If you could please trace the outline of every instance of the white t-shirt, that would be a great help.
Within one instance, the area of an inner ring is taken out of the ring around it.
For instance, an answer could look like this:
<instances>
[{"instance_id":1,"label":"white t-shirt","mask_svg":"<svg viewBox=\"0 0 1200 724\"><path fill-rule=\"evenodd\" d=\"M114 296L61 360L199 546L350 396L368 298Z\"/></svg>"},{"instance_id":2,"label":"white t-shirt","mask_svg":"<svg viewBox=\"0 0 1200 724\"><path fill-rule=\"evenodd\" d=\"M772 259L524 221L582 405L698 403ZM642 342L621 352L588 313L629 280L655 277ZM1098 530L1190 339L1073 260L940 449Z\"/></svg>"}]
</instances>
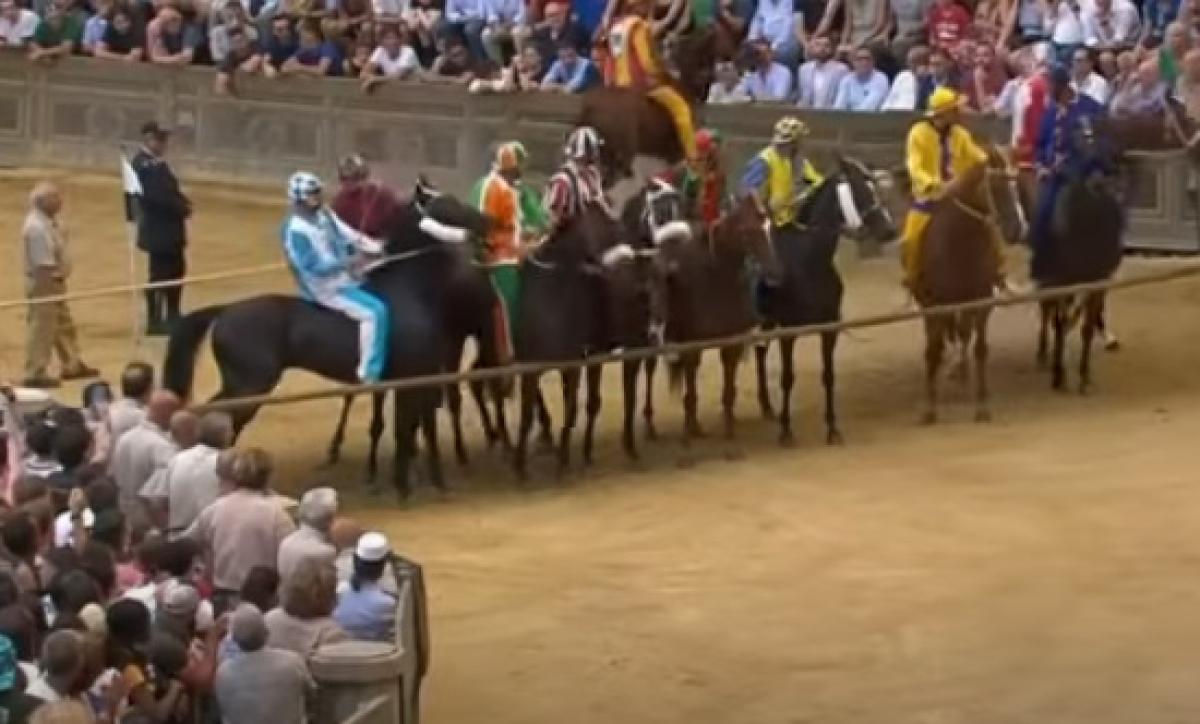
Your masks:
<instances>
[{"instance_id":1,"label":"white t-shirt","mask_svg":"<svg viewBox=\"0 0 1200 724\"><path fill-rule=\"evenodd\" d=\"M399 16L403 11L408 9L409 3L402 0L373 0L372 4L375 15L380 16Z\"/></svg>"},{"instance_id":2,"label":"white t-shirt","mask_svg":"<svg viewBox=\"0 0 1200 724\"><path fill-rule=\"evenodd\" d=\"M379 69L383 76L390 78L398 78L411 73L419 67L419 61L413 49L409 46L402 46L398 56L394 58L380 45L371 54L369 62Z\"/></svg>"},{"instance_id":3,"label":"white t-shirt","mask_svg":"<svg viewBox=\"0 0 1200 724\"><path fill-rule=\"evenodd\" d=\"M0 45L11 47L19 47L30 40L33 36L39 23L39 18L33 11L21 8L18 12L18 19L12 23L8 18L0 17Z\"/></svg>"}]
</instances>

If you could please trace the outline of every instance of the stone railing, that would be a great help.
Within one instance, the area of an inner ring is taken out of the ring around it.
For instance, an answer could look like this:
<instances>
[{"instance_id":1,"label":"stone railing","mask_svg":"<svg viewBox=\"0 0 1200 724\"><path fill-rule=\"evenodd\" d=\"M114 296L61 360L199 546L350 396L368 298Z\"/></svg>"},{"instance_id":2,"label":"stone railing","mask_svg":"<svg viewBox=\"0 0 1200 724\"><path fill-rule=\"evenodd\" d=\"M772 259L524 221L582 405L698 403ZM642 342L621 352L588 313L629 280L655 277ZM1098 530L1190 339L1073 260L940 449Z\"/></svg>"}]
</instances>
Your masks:
<instances>
[{"instance_id":1,"label":"stone railing","mask_svg":"<svg viewBox=\"0 0 1200 724\"><path fill-rule=\"evenodd\" d=\"M238 99L214 94L212 68L170 69L73 58L49 68L36 67L17 57L0 58L0 162L9 165L58 165L99 169L114 168L117 145L136 142L138 127L152 117L176 129L171 160L185 176L277 184L297 167L328 173L341 155L356 151L371 159L391 182L409 182L420 169L447 187L462 193L484 171L494 142L516 138L527 144L535 173L546 173L558 158L560 143L577 112L578 98L556 95L471 96L460 87L423 84L391 84L368 96L354 82L334 79L240 80ZM1144 154L1137 158L1129 238L1142 246L1195 251L1198 246L1186 169L1177 160ZM818 162L838 148L873 165L899 163L910 115L901 113L868 114L809 112L803 115L813 132L807 144ZM739 164L763 145L776 118L795 109L775 105L706 108L706 123L723 131L730 163ZM975 130L998 140L1007 139L1008 125L992 122Z\"/></svg>"}]
</instances>

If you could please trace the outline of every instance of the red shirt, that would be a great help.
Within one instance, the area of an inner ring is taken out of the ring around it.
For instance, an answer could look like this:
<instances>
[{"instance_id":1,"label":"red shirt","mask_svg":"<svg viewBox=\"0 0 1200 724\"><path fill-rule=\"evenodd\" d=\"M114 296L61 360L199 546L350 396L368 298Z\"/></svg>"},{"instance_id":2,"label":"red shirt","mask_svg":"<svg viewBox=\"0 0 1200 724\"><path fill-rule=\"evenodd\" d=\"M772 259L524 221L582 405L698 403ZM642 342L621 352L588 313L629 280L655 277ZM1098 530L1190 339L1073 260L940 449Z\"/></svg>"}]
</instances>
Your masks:
<instances>
[{"instance_id":1,"label":"red shirt","mask_svg":"<svg viewBox=\"0 0 1200 724\"><path fill-rule=\"evenodd\" d=\"M392 191L378 182L343 183L331 205L334 213L346 223L370 237L381 239L387 234L386 224L396 210L404 202Z\"/></svg>"},{"instance_id":2,"label":"red shirt","mask_svg":"<svg viewBox=\"0 0 1200 724\"><path fill-rule=\"evenodd\" d=\"M932 48L939 48L952 51L969 33L972 20L970 13L962 6L955 2L947 5L936 2L929 9L928 23L929 33L929 43Z\"/></svg>"}]
</instances>

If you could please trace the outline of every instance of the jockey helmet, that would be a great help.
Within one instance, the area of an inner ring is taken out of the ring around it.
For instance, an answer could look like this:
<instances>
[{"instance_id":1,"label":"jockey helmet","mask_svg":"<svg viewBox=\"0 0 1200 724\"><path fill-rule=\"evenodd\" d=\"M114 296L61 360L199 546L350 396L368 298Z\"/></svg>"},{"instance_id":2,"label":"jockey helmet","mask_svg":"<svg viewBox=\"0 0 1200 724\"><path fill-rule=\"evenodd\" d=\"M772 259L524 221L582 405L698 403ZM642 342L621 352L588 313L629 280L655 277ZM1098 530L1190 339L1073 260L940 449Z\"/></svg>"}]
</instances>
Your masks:
<instances>
[{"instance_id":1,"label":"jockey helmet","mask_svg":"<svg viewBox=\"0 0 1200 724\"><path fill-rule=\"evenodd\" d=\"M353 180L365 178L369 175L369 166L360 154L352 154L342 158L338 165L338 175L340 180Z\"/></svg>"},{"instance_id":2,"label":"jockey helmet","mask_svg":"<svg viewBox=\"0 0 1200 724\"><path fill-rule=\"evenodd\" d=\"M702 128L696 134L695 138L697 151L702 155L707 155L713 153L721 145L722 139L720 133L716 129Z\"/></svg>"},{"instance_id":3,"label":"jockey helmet","mask_svg":"<svg viewBox=\"0 0 1200 724\"><path fill-rule=\"evenodd\" d=\"M578 160L593 161L597 159L602 142L598 134L592 127L582 126L573 130L568 137L564 149L566 156L572 160Z\"/></svg>"},{"instance_id":4,"label":"jockey helmet","mask_svg":"<svg viewBox=\"0 0 1200 724\"><path fill-rule=\"evenodd\" d=\"M300 203L313 194L321 192L323 188L321 180L314 174L304 171L297 171L290 176L288 183L288 197L292 202Z\"/></svg>"},{"instance_id":5,"label":"jockey helmet","mask_svg":"<svg viewBox=\"0 0 1200 724\"><path fill-rule=\"evenodd\" d=\"M774 127L772 141L775 144L782 144L793 143L797 141L802 137L808 135L809 131L807 126L804 122L793 116L785 116L777 121Z\"/></svg>"},{"instance_id":6,"label":"jockey helmet","mask_svg":"<svg viewBox=\"0 0 1200 724\"><path fill-rule=\"evenodd\" d=\"M965 100L956 90L943 86L936 89L930 96L928 102L928 109L926 113L927 117L932 117L939 116L945 113L961 109Z\"/></svg>"},{"instance_id":7,"label":"jockey helmet","mask_svg":"<svg viewBox=\"0 0 1200 724\"><path fill-rule=\"evenodd\" d=\"M501 144L497 149L494 162L494 167L496 171L515 170L520 170L524 165L529 155L521 142L513 141Z\"/></svg>"}]
</instances>

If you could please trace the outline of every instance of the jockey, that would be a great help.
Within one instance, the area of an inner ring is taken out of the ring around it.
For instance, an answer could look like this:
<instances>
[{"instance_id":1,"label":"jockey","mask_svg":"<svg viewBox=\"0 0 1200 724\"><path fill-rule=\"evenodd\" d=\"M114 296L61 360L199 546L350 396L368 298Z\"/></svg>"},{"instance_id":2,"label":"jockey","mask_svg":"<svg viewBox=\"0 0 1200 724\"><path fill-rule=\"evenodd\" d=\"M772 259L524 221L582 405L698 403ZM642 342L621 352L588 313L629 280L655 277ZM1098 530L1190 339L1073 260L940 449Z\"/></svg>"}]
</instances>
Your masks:
<instances>
[{"instance_id":1,"label":"jockey","mask_svg":"<svg viewBox=\"0 0 1200 724\"><path fill-rule=\"evenodd\" d=\"M488 265L490 278L497 297L495 312L500 363L507 364L513 360L512 322L519 296L519 267L522 243L544 232L546 224L545 214L535 193L520 180L528 153L520 142L509 142L501 145L497 150L492 169L475 187L471 197L473 205L493 220L493 226L481 249L482 260Z\"/></svg>"},{"instance_id":2,"label":"jockey","mask_svg":"<svg viewBox=\"0 0 1200 724\"><path fill-rule=\"evenodd\" d=\"M605 74L606 82L610 87L625 88L643 92L666 109L675 125L677 136L687 159L695 159L697 155L692 110L688 103L673 86L658 54L651 26L646 18L650 2L646 0L623 0L625 12L614 24L608 34L609 57Z\"/></svg>"},{"instance_id":3,"label":"jockey","mask_svg":"<svg viewBox=\"0 0 1200 724\"><path fill-rule=\"evenodd\" d=\"M402 202L396 193L382 184L370 180L370 167L359 154L352 154L342 159L338 165L339 188L330 206L336 216L368 236L377 238L385 235L384 225Z\"/></svg>"},{"instance_id":4,"label":"jockey","mask_svg":"<svg viewBox=\"0 0 1200 724\"><path fill-rule=\"evenodd\" d=\"M289 264L299 286L302 298L347 315L359 324L359 351L358 378L364 382L377 382L381 377L385 367L389 324L387 307L380 299L362 289L354 270L356 264L354 251L365 254L380 254L383 249L382 243L351 228L323 203L321 179L310 173L301 171L293 174L288 181L288 195L293 207L282 228L283 243Z\"/></svg>"},{"instance_id":5,"label":"jockey","mask_svg":"<svg viewBox=\"0 0 1200 724\"><path fill-rule=\"evenodd\" d=\"M604 194L602 179L599 167L601 141L595 130L585 125L573 130L568 137L564 148L565 162L549 179L543 199L543 206L548 216L551 231L561 229L573 219L590 203L607 204Z\"/></svg>"},{"instance_id":6,"label":"jockey","mask_svg":"<svg viewBox=\"0 0 1200 724\"><path fill-rule=\"evenodd\" d=\"M987 153L976 144L969 131L959 123L963 97L949 87L940 87L931 94L925 118L914 123L908 135L906 149L906 165L911 181L913 202L906 219L901 240L901 254L904 287L914 291L921 265L921 247L935 204L943 198L952 182L969 174L986 172ZM997 287L1007 288L1003 275L1004 243L993 224Z\"/></svg>"},{"instance_id":7,"label":"jockey","mask_svg":"<svg viewBox=\"0 0 1200 724\"><path fill-rule=\"evenodd\" d=\"M798 195L794 170L798 161L805 192L822 182L823 178L805 157L796 158L800 152L802 139L809 133L806 124L794 117L788 116L779 120L775 125L771 144L751 160L741 180L741 188L744 195L754 194L763 202L771 217L773 231L778 231L794 224L797 202L803 194Z\"/></svg>"},{"instance_id":8,"label":"jockey","mask_svg":"<svg viewBox=\"0 0 1200 724\"><path fill-rule=\"evenodd\" d=\"M1105 108L1088 95L1075 92L1071 86L1070 72L1064 66L1055 66L1050 73L1050 102L1039 129L1035 154L1036 169L1039 181L1036 208L1030 236L1032 251L1031 273L1035 281L1043 281L1045 274L1046 254L1058 194L1073 176L1085 175L1097 171L1105 173L1108 169L1090 167L1080 158L1081 150L1077 144L1079 132L1086 124L1102 119L1105 115Z\"/></svg>"},{"instance_id":9,"label":"jockey","mask_svg":"<svg viewBox=\"0 0 1200 724\"><path fill-rule=\"evenodd\" d=\"M715 224L727 207L726 178L721 157L721 135L714 129L704 128L696 133L696 143L698 157L694 163L684 163L664 174L664 180L679 189L684 203L684 216L699 219L708 225Z\"/></svg>"}]
</instances>

